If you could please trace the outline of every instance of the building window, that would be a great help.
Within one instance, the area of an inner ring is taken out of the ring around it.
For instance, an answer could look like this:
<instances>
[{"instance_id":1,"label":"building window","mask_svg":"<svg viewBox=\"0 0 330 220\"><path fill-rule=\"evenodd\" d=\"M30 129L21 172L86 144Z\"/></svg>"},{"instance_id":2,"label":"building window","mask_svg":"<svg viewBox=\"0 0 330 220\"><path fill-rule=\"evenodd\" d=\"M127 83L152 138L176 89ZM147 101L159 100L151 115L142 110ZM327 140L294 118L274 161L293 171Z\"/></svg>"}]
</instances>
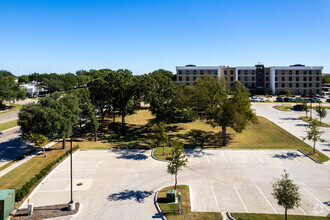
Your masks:
<instances>
[{"instance_id":1,"label":"building window","mask_svg":"<svg viewBox=\"0 0 330 220\"><path fill-rule=\"evenodd\" d=\"M269 79L270 78L266 77L266 81L269 81Z\"/></svg>"},{"instance_id":2,"label":"building window","mask_svg":"<svg viewBox=\"0 0 330 220\"><path fill-rule=\"evenodd\" d=\"M215 70L214 73L214 75L218 75L218 70Z\"/></svg>"},{"instance_id":3,"label":"building window","mask_svg":"<svg viewBox=\"0 0 330 220\"><path fill-rule=\"evenodd\" d=\"M248 88L248 83L245 83L244 86Z\"/></svg>"},{"instance_id":4,"label":"building window","mask_svg":"<svg viewBox=\"0 0 330 220\"><path fill-rule=\"evenodd\" d=\"M275 83L275 87L278 87L277 83Z\"/></svg>"},{"instance_id":5,"label":"building window","mask_svg":"<svg viewBox=\"0 0 330 220\"><path fill-rule=\"evenodd\" d=\"M296 70L296 75L299 75L299 70Z\"/></svg>"},{"instance_id":6,"label":"building window","mask_svg":"<svg viewBox=\"0 0 330 220\"><path fill-rule=\"evenodd\" d=\"M255 74L255 70L253 70L251 72L253 76Z\"/></svg>"},{"instance_id":7,"label":"building window","mask_svg":"<svg viewBox=\"0 0 330 220\"><path fill-rule=\"evenodd\" d=\"M182 77L180 75L179 80L180 81L182 81Z\"/></svg>"},{"instance_id":8,"label":"building window","mask_svg":"<svg viewBox=\"0 0 330 220\"><path fill-rule=\"evenodd\" d=\"M230 70L230 74L233 75L233 70Z\"/></svg>"},{"instance_id":9,"label":"building window","mask_svg":"<svg viewBox=\"0 0 330 220\"><path fill-rule=\"evenodd\" d=\"M309 87L312 87L312 83L309 83Z\"/></svg>"},{"instance_id":10,"label":"building window","mask_svg":"<svg viewBox=\"0 0 330 220\"><path fill-rule=\"evenodd\" d=\"M186 77L186 81L189 81L189 77Z\"/></svg>"},{"instance_id":11,"label":"building window","mask_svg":"<svg viewBox=\"0 0 330 220\"><path fill-rule=\"evenodd\" d=\"M278 79L279 78L275 77L275 81L278 81Z\"/></svg>"},{"instance_id":12,"label":"building window","mask_svg":"<svg viewBox=\"0 0 330 220\"><path fill-rule=\"evenodd\" d=\"M309 77L309 81L312 81L312 77Z\"/></svg>"},{"instance_id":13,"label":"building window","mask_svg":"<svg viewBox=\"0 0 330 220\"><path fill-rule=\"evenodd\" d=\"M304 83L303 86L305 89L307 87L307 83Z\"/></svg>"},{"instance_id":14,"label":"building window","mask_svg":"<svg viewBox=\"0 0 330 220\"><path fill-rule=\"evenodd\" d=\"M306 94L308 92L305 90L303 90L303 93Z\"/></svg>"},{"instance_id":15,"label":"building window","mask_svg":"<svg viewBox=\"0 0 330 220\"><path fill-rule=\"evenodd\" d=\"M179 70L179 75L182 75L182 70Z\"/></svg>"},{"instance_id":16,"label":"building window","mask_svg":"<svg viewBox=\"0 0 330 220\"><path fill-rule=\"evenodd\" d=\"M225 81L227 81L227 77L225 77Z\"/></svg>"},{"instance_id":17,"label":"building window","mask_svg":"<svg viewBox=\"0 0 330 220\"><path fill-rule=\"evenodd\" d=\"M296 77L296 81L299 81L299 77Z\"/></svg>"},{"instance_id":18,"label":"building window","mask_svg":"<svg viewBox=\"0 0 330 220\"><path fill-rule=\"evenodd\" d=\"M319 90L317 88L316 93L319 94Z\"/></svg>"},{"instance_id":19,"label":"building window","mask_svg":"<svg viewBox=\"0 0 330 220\"><path fill-rule=\"evenodd\" d=\"M319 77L317 75L316 80L317 81L319 81Z\"/></svg>"},{"instance_id":20,"label":"building window","mask_svg":"<svg viewBox=\"0 0 330 220\"><path fill-rule=\"evenodd\" d=\"M244 73L246 76L248 74L248 70L245 70Z\"/></svg>"},{"instance_id":21,"label":"building window","mask_svg":"<svg viewBox=\"0 0 330 220\"><path fill-rule=\"evenodd\" d=\"M309 70L309 75L312 75L312 70Z\"/></svg>"},{"instance_id":22,"label":"building window","mask_svg":"<svg viewBox=\"0 0 330 220\"><path fill-rule=\"evenodd\" d=\"M281 73L283 75L285 75L285 70L282 70Z\"/></svg>"},{"instance_id":23,"label":"building window","mask_svg":"<svg viewBox=\"0 0 330 220\"><path fill-rule=\"evenodd\" d=\"M266 87L269 87L269 83L266 83Z\"/></svg>"},{"instance_id":24,"label":"building window","mask_svg":"<svg viewBox=\"0 0 330 220\"><path fill-rule=\"evenodd\" d=\"M304 70L304 75L307 75L307 70Z\"/></svg>"},{"instance_id":25,"label":"building window","mask_svg":"<svg viewBox=\"0 0 330 220\"><path fill-rule=\"evenodd\" d=\"M307 77L305 77L304 76L303 81L307 81Z\"/></svg>"},{"instance_id":26,"label":"building window","mask_svg":"<svg viewBox=\"0 0 330 220\"><path fill-rule=\"evenodd\" d=\"M299 88L299 83L296 83L296 87Z\"/></svg>"},{"instance_id":27,"label":"building window","mask_svg":"<svg viewBox=\"0 0 330 220\"><path fill-rule=\"evenodd\" d=\"M319 87L319 83L316 83L316 87Z\"/></svg>"},{"instance_id":28,"label":"building window","mask_svg":"<svg viewBox=\"0 0 330 220\"><path fill-rule=\"evenodd\" d=\"M289 77L289 81L292 81L292 77Z\"/></svg>"},{"instance_id":29,"label":"building window","mask_svg":"<svg viewBox=\"0 0 330 220\"><path fill-rule=\"evenodd\" d=\"M230 80L233 81L234 79L234 77L230 77Z\"/></svg>"},{"instance_id":30,"label":"building window","mask_svg":"<svg viewBox=\"0 0 330 220\"><path fill-rule=\"evenodd\" d=\"M193 70L193 74L196 75L197 73L197 71L195 70Z\"/></svg>"},{"instance_id":31,"label":"building window","mask_svg":"<svg viewBox=\"0 0 330 220\"><path fill-rule=\"evenodd\" d=\"M266 71L266 75L269 75L269 71L267 69Z\"/></svg>"},{"instance_id":32,"label":"building window","mask_svg":"<svg viewBox=\"0 0 330 220\"><path fill-rule=\"evenodd\" d=\"M289 83L289 88L292 88L292 83Z\"/></svg>"},{"instance_id":33,"label":"building window","mask_svg":"<svg viewBox=\"0 0 330 220\"><path fill-rule=\"evenodd\" d=\"M238 71L238 75L241 75L241 71L239 69Z\"/></svg>"},{"instance_id":34,"label":"building window","mask_svg":"<svg viewBox=\"0 0 330 220\"><path fill-rule=\"evenodd\" d=\"M276 71L275 69L275 75L279 74L278 73L277 69Z\"/></svg>"},{"instance_id":35,"label":"building window","mask_svg":"<svg viewBox=\"0 0 330 220\"><path fill-rule=\"evenodd\" d=\"M292 75L292 70L289 70L289 75Z\"/></svg>"},{"instance_id":36,"label":"building window","mask_svg":"<svg viewBox=\"0 0 330 220\"><path fill-rule=\"evenodd\" d=\"M319 75L320 74L320 70L316 70L316 75Z\"/></svg>"},{"instance_id":37,"label":"building window","mask_svg":"<svg viewBox=\"0 0 330 220\"><path fill-rule=\"evenodd\" d=\"M189 70L186 70L186 75L189 75Z\"/></svg>"},{"instance_id":38,"label":"building window","mask_svg":"<svg viewBox=\"0 0 330 220\"><path fill-rule=\"evenodd\" d=\"M186 83L186 85L189 85L189 83Z\"/></svg>"},{"instance_id":39,"label":"building window","mask_svg":"<svg viewBox=\"0 0 330 220\"><path fill-rule=\"evenodd\" d=\"M227 75L227 70L224 70L224 75Z\"/></svg>"},{"instance_id":40,"label":"building window","mask_svg":"<svg viewBox=\"0 0 330 220\"><path fill-rule=\"evenodd\" d=\"M286 87L285 86L285 83L282 83L282 88Z\"/></svg>"},{"instance_id":41,"label":"building window","mask_svg":"<svg viewBox=\"0 0 330 220\"><path fill-rule=\"evenodd\" d=\"M208 74L211 74L211 70L207 70Z\"/></svg>"},{"instance_id":42,"label":"building window","mask_svg":"<svg viewBox=\"0 0 330 220\"><path fill-rule=\"evenodd\" d=\"M255 87L255 83L252 83L252 87Z\"/></svg>"},{"instance_id":43,"label":"building window","mask_svg":"<svg viewBox=\"0 0 330 220\"><path fill-rule=\"evenodd\" d=\"M285 77L282 77L282 81L285 81Z\"/></svg>"},{"instance_id":44,"label":"building window","mask_svg":"<svg viewBox=\"0 0 330 220\"><path fill-rule=\"evenodd\" d=\"M204 73L204 71L202 70L200 70L200 75L203 75Z\"/></svg>"},{"instance_id":45,"label":"building window","mask_svg":"<svg viewBox=\"0 0 330 220\"><path fill-rule=\"evenodd\" d=\"M238 78L239 82L241 79L241 77L239 75Z\"/></svg>"},{"instance_id":46,"label":"building window","mask_svg":"<svg viewBox=\"0 0 330 220\"><path fill-rule=\"evenodd\" d=\"M193 77L194 82L196 79L196 77Z\"/></svg>"},{"instance_id":47,"label":"building window","mask_svg":"<svg viewBox=\"0 0 330 220\"><path fill-rule=\"evenodd\" d=\"M244 78L244 81L248 81L248 77L246 75Z\"/></svg>"},{"instance_id":48,"label":"building window","mask_svg":"<svg viewBox=\"0 0 330 220\"><path fill-rule=\"evenodd\" d=\"M252 81L255 81L255 77L252 77Z\"/></svg>"}]
</instances>

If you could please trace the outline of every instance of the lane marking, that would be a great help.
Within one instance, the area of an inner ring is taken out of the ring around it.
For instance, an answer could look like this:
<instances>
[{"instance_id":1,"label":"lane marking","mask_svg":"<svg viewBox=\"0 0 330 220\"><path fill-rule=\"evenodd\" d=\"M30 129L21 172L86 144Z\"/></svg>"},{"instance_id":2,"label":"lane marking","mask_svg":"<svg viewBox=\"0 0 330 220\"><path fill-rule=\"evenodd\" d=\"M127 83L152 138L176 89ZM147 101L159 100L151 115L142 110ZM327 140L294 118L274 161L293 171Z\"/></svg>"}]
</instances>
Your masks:
<instances>
[{"instance_id":1,"label":"lane marking","mask_svg":"<svg viewBox=\"0 0 330 220\"><path fill-rule=\"evenodd\" d=\"M265 196L259 187L256 185L256 187L257 187L259 191L267 202L271 207L276 214L277 212L276 211L269 201Z\"/></svg>"},{"instance_id":2,"label":"lane marking","mask_svg":"<svg viewBox=\"0 0 330 220\"><path fill-rule=\"evenodd\" d=\"M295 160L297 164L301 164L300 163L295 157L294 160Z\"/></svg>"},{"instance_id":3,"label":"lane marking","mask_svg":"<svg viewBox=\"0 0 330 220\"><path fill-rule=\"evenodd\" d=\"M221 153L224 159L226 164L228 163L226 158L222 150Z\"/></svg>"},{"instance_id":4,"label":"lane marking","mask_svg":"<svg viewBox=\"0 0 330 220\"><path fill-rule=\"evenodd\" d=\"M206 155L208 163L210 162L209 159L210 158Z\"/></svg>"},{"instance_id":5,"label":"lane marking","mask_svg":"<svg viewBox=\"0 0 330 220\"><path fill-rule=\"evenodd\" d=\"M262 159L256 154L254 154L261 163L264 163Z\"/></svg>"},{"instance_id":6,"label":"lane marking","mask_svg":"<svg viewBox=\"0 0 330 220\"><path fill-rule=\"evenodd\" d=\"M325 203L324 205L319 199L316 198L318 197L316 197L308 190L304 187L305 190L311 195L322 205L329 211L330 211L330 210L326 205L325 207Z\"/></svg>"},{"instance_id":7,"label":"lane marking","mask_svg":"<svg viewBox=\"0 0 330 220\"><path fill-rule=\"evenodd\" d=\"M242 203L246 211L247 213L248 211L248 210L245 205L236 187L235 186L234 184L234 188Z\"/></svg>"},{"instance_id":8,"label":"lane marking","mask_svg":"<svg viewBox=\"0 0 330 220\"><path fill-rule=\"evenodd\" d=\"M307 215L301 208L300 206L299 209L305 214L303 215Z\"/></svg>"},{"instance_id":9,"label":"lane marking","mask_svg":"<svg viewBox=\"0 0 330 220\"><path fill-rule=\"evenodd\" d=\"M216 197L212 184L211 187L212 191L215 201L218 211L219 213L220 211Z\"/></svg>"},{"instance_id":10,"label":"lane marking","mask_svg":"<svg viewBox=\"0 0 330 220\"><path fill-rule=\"evenodd\" d=\"M240 152L238 150L238 153L240 157L243 162L247 162L246 161L242 156Z\"/></svg>"}]
</instances>

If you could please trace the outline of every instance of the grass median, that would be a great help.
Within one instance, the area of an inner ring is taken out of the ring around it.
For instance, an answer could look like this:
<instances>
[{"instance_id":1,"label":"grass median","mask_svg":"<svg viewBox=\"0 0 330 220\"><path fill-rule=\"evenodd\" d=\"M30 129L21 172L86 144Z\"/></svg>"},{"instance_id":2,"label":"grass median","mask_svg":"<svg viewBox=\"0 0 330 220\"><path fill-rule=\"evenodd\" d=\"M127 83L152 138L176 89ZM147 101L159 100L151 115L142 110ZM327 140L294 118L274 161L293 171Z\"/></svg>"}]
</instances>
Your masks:
<instances>
[{"instance_id":1,"label":"grass median","mask_svg":"<svg viewBox=\"0 0 330 220\"><path fill-rule=\"evenodd\" d=\"M5 110L0 111L0 114L3 114L18 110L20 110L22 106L23 105L18 104L10 103L9 108Z\"/></svg>"},{"instance_id":2,"label":"grass median","mask_svg":"<svg viewBox=\"0 0 330 220\"><path fill-rule=\"evenodd\" d=\"M313 123L311 122L314 120L319 124L317 125L325 127L330 127L330 125L326 123L322 122L318 121L320 120L315 119L315 118L311 120L310 121L310 117L302 116L298 118L303 119L301 120L305 121L309 123Z\"/></svg>"},{"instance_id":3,"label":"grass median","mask_svg":"<svg viewBox=\"0 0 330 220\"><path fill-rule=\"evenodd\" d=\"M284 215L276 214L265 214L247 213L231 213L231 216L235 218L237 220L278 220L282 220L284 219ZM312 216L294 215L288 215L288 220L329 220L329 217L316 216Z\"/></svg>"},{"instance_id":4,"label":"grass median","mask_svg":"<svg viewBox=\"0 0 330 220\"><path fill-rule=\"evenodd\" d=\"M177 185L177 189L176 190L177 194L180 192L182 196L182 215L178 215L178 203L167 203L166 200L166 194L167 190L171 190L174 189L174 186L165 187L159 191L157 199L159 206L166 218L170 220L189 219L196 219L215 220L222 219L221 213L217 212L192 212L191 209L190 202L189 187L186 185Z\"/></svg>"},{"instance_id":5,"label":"grass median","mask_svg":"<svg viewBox=\"0 0 330 220\"><path fill-rule=\"evenodd\" d=\"M0 124L0 131L3 131L17 126L17 121L16 119L14 120L1 123Z\"/></svg>"},{"instance_id":6,"label":"grass median","mask_svg":"<svg viewBox=\"0 0 330 220\"><path fill-rule=\"evenodd\" d=\"M276 106L272 107L278 110L285 111L292 111L290 110L294 107L290 106Z\"/></svg>"}]
</instances>

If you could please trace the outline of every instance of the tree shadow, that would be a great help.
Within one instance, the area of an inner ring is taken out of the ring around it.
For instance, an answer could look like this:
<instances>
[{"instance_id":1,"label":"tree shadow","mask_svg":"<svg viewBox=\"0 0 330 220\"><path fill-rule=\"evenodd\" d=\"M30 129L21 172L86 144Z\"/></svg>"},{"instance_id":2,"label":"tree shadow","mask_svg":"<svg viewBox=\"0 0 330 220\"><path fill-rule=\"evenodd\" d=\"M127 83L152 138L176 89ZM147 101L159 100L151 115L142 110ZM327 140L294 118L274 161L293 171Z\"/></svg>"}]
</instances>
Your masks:
<instances>
[{"instance_id":1,"label":"tree shadow","mask_svg":"<svg viewBox=\"0 0 330 220\"><path fill-rule=\"evenodd\" d=\"M295 124L295 126L305 127L309 126L309 124Z\"/></svg>"},{"instance_id":2,"label":"tree shadow","mask_svg":"<svg viewBox=\"0 0 330 220\"><path fill-rule=\"evenodd\" d=\"M112 194L108 196L108 200L111 201L117 201L130 200L134 200L140 203L144 202L144 199L152 195L153 193L153 191L144 191L136 190L138 191L130 190L124 190L124 191L117 193Z\"/></svg>"},{"instance_id":3,"label":"tree shadow","mask_svg":"<svg viewBox=\"0 0 330 220\"><path fill-rule=\"evenodd\" d=\"M280 120L301 120L299 118L289 117L287 118L280 118Z\"/></svg>"},{"instance_id":4,"label":"tree shadow","mask_svg":"<svg viewBox=\"0 0 330 220\"><path fill-rule=\"evenodd\" d=\"M166 126L166 132L178 132L182 130L184 130L184 128L180 126L174 125L172 126Z\"/></svg>"},{"instance_id":5,"label":"tree shadow","mask_svg":"<svg viewBox=\"0 0 330 220\"><path fill-rule=\"evenodd\" d=\"M287 153L275 154L272 156L273 158L284 159L289 159L291 160L295 158L302 157L304 156L297 154L299 153L293 152L285 152Z\"/></svg>"},{"instance_id":6,"label":"tree shadow","mask_svg":"<svg viewBox=\"0 0 330 220\"><path fill-rule=\"evenodd\" d=\"M138 150L140 151L134 150L129 150L119 149L117 150L113 150L111 151L117 154L118 154L117 159L135 160L145 160L149 157L144 154L145 152L145 150Z\"/></svg>"},{"instance_id":7,"label":"tree shadow","mask_svg":"<svg viewBox=\"0 0 330 220\"><path fill-rule=\"evenodd\" d=\"M186 151L186 156L189 157L193 157L193 158L205 156L211 156L215 154L207 152L206 152L202 149L188 149L184 150Z\"/></svg>"},{"instance_id":8,"label":"tree shadow","mask_svg":"<svg viewBox=\"0 0 330 220\"><path fill-rule=\"evenodd\" d=\"M323 205L330 206L330 201L326 201L322 203L325 204Z\"/></svg>"},{"instance_id":9,"label":"tree shadow","mask_svg":"<svg viewBox=\"0 0 330 220\"><path fill-rule=\"evenodd\" d=\"M23 138L21 134L17 137L0 143L0 162L8 162L15 159L19 158L20 156L25 154L29 152L34 149L33 145L25 142L22 138Z\"/></svg>"}]
</instances>

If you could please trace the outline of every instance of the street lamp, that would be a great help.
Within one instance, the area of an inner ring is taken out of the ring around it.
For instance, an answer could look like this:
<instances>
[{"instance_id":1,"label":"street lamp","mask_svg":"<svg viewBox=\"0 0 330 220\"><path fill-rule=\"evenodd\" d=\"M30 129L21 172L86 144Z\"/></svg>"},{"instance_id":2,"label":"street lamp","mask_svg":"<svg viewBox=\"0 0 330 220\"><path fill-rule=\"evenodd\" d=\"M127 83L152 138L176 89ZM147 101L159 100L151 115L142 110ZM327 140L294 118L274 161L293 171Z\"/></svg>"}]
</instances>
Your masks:
<instances>
[{"instance_id":1,"label":"street lamp","mask_svg":"<svg viewBox=\"0 0 330 220\"><path fill-rule=\"evenodd\" d=\"M68 210L71 211L75 209L75 203L73 201L73 187L72 172L72 145L73 139L71 136L70 151L70 180L71 188L70 186L71 190L71 199L69 203L68 204Z\"/></svg>"}]
</instances>

